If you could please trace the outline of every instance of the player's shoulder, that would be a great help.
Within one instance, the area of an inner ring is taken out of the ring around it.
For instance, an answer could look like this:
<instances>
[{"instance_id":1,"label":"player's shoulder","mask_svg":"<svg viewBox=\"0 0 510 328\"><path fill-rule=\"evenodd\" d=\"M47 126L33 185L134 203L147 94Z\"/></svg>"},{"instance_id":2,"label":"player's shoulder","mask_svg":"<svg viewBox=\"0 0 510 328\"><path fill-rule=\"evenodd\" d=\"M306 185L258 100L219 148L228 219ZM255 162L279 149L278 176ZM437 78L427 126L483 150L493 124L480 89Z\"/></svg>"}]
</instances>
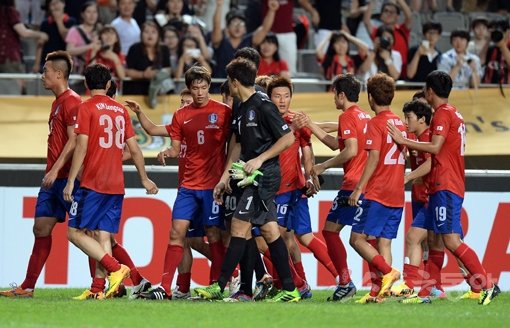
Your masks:
<instances>
[{"instance_id":1,"label":"player's shoulder","mask_svg":"<svg viewBox=\"0 0 510 328\"><path fill-rule=\"evenodd\" d=\"M210 99L209 107L214 110L220 110L224 112L231 113L232 111L231 107L224 103L216 100L214 99Z\"/></svg>"}]
</instances>

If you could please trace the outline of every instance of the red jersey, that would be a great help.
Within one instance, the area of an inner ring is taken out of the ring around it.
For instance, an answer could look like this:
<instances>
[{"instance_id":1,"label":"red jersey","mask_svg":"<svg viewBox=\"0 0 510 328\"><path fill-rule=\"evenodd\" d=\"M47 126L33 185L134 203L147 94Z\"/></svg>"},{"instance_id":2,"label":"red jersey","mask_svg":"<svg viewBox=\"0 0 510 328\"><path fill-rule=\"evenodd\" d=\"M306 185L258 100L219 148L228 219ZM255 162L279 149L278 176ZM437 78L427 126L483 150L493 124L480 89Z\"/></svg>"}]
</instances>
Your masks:
<instances>
[{"instance_id":1,"label":"red jersey","mask_svg":"<svg viewBox=\"0 0 510 328\"><path fill-rule=\"evenodd\" d=\"M87 153L83 164L84 168L81 183L81 187L87 188L103 194L124 194L124 176L122 166L122 157L126 140L135 136L128 110L122 105L106 95L96 95L91 98L83 102L79 107L79 113L75 130L75 134L81 134L88 135L88 144Z\"/></svg>"},{"instance_id":2,"label":"red jersey","mask_svg":"<svg viewBox=\"0 0 510 328\"><path fill-rule=\"evenodd\" d=\"M281 175L281 180L279 189L277 194L281 194L287 192L303 188L305 185L305 179L301 165L300 149L310 145L311 148L311 130L305 127L298 130L293 131L295 138L293 144L282 152L279 156ZM293 111L288 113L290 114L283 118L290 125L292 122Z\"/></svg>"},{"instance_id":3,"label":"red jersey","mask_svg":"<svg viewBox=\"0 0 510 328\"><path fill-rule=\"evenodd\" d=\"M414 183L412 186L412 200L417 202L428 203L428 178L430 174L428 174L420 179L423 181L420 183ZM426 152L420 152L413 150L410 153L410 165L412 170L414 170L424 163L427 159L431 157L431 154ZM422 142L430 142L430 129L428 128L425 130L417 137L413 134L414 138L412 139ZM412 137L408 136L410 139Z\"/></svg>"},{"instance_id":4,"label":"red jersey","mask_svg":"<svg viewBox=\"0 0 510 328\"><path fill-rule=\"evenodd\" d=\"M339 150L342 151L345 147L345 140L352 138L357 139L358 147L357 154L351 159L343 164L344 175L342 185L340 189L345 190L354 190L359 181L363 172L368 155L364 148L366 140L367 125L371 117L359 107L355 104L347 109L339 116L338 131L338 140Z\"/></svg>"},{"instance_id":5,"label":"red jersey","mask_svg":"<svg viewBox=\"0 0 510 328\"><path fill-rule=\"evenodd\" d=\"M74 126L76 122L78 106L81 102L81 98L77 93L70 89L68 89L61 94L53 101L48 123L49 127L46 173L49 172L61 154L64 147L68 140L67 128L70 126ZM61 169L58 174L57 178L67 178L68 176L72 160L69 160Z\"/></svg>"},{"instance_id":6,"label":"red jersey","mask_svg":"<svg viewBox=\"0 0 510 328\"><path fill-rule=\"evenodd\" d=\"M445 138L444 144L438 154L432 156L432 166L430 176L430 194L443 190L450 191L463 198L465 190L465 165L464 161L465 143L465 136L466 130L462 115L451 104L443 104L436 109L431 122L430 128L432 135L439 135Z\"/></svg>"},{"instance_id":7,"label":"red jersey","mask_svg":"<svg viewBox=\"0 0 510 328\"><path fill-rule=\"evenodd\" d=\"M274 60L269 63L263 59L260 61L260 65L257 74L258 76L262 75L266 75L270 76L275 75L279 75L283 71L289 71L288 65L286 61L282 59L278 61L274 61Z\"/></svg>"},{"instance_id":8,"label":"red jersey","mask_svg":"<svg viewBox=\"0 0 510 328\"><path fill-rule=\"evenodd\" d=\"M400 130L405 133L406 129L404 124L396 114L389 110L381 112L369 121L368 125L365 150L379 150L379 160L375 170L367 184L365 198L371 200L376 201L388 207L404 207L404 184L405 164L404 152L405 148L396 144L387 131L387 122L392 121L395 126Z\"/></svg>"},{"instance_id":9,"label":"red jersey","mask_svg":"<svg viewBox=\"0 0 510 328\"><path fill-rule=\"evenodd\" d=\"M170 136L172 140L176 140L186 144L185 161L181 186L189 189L198 190L202 190L213 189L222 176L226 159L226 143L230 133L231 109L226 105L220 102L210 99L207 105L200 108L194 107L193 103L180 109L174 114L170 130Z\"/></svg>"}]
</instances>

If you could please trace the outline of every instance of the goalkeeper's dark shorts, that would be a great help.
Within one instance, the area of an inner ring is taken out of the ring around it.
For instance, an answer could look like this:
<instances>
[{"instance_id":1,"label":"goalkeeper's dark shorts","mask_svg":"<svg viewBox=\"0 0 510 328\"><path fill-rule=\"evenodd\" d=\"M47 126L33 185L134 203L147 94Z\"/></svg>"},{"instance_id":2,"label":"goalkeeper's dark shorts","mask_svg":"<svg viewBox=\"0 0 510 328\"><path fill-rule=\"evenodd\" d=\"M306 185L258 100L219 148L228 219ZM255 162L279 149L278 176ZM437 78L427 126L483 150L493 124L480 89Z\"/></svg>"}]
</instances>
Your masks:
<instances>
[{"instance_id":1,"label":"goalkeeper's dark shorts","mask_svg":"<svg viewBox=\"0 0 510 328\"><path fill-rule=\"evenodd\" d=\"M261 226L272 221L277 221L276 206L273 198L262 200L259 194L258 188L254 186L248 186L244 188L233 216L235 218L246 222L250 222L253 226Z\"/></svg>"}]
</instances>

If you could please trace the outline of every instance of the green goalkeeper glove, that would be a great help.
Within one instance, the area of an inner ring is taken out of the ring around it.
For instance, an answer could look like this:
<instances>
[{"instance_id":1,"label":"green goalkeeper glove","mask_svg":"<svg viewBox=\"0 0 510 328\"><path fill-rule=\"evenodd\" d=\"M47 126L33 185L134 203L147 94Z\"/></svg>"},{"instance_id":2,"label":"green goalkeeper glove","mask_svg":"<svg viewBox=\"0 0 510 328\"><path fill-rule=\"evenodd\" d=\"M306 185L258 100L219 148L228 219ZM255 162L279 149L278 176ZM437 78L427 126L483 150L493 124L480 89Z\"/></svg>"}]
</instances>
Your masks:
<instances>
[{"instance_id":1,"label":"green goalkeeper glove","mask_svg":"<svg viewBox=\"0 0 510 328\"><path fill-rule=\"evenodd\" d=\"M263 176L263 173L258 170L255 170L251 175L247 176L242 180L237 183L238 186L242 188L253 184L254 186L258 186L258 181L257 183L256 178L259 176Z\"/></svg>"}]
</instances>

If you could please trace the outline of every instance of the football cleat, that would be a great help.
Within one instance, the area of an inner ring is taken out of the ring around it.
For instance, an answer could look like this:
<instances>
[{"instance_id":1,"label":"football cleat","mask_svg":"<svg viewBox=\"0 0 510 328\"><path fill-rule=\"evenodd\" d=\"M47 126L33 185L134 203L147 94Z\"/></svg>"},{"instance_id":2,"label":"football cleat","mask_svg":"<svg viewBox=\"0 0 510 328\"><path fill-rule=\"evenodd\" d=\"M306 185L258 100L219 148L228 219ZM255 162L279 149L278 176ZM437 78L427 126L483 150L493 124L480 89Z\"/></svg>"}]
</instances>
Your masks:
<instances>
[{"instance_id":1,"label":"football cleat","mask_svg":"<svg viewBox=\"0 0 510 328\"><path fill-rule=\"evenodd\" d=\"M298 302L301 300L302 296L300 292L296 287L293 291L290 291L282 290L272 298L267 300L267 302L275 303L278 302Z\"/></svg>"},{"instance_id":2,"label":"football cleat","mask_svg":"<svg viewBox=\"0 0 510 328\"><path fill-rule=\"evenodd\" d=\"M81 300L79 301L86 300L94 299L97 300L103 300L105 299L105 295L103 291L102 291L95 293L91 292L88 288L87 290L83 291L81 295L71 298L75 300Z\"/></svg>"},{"instance_id":3,"label":"football cleat","mask_svg":"<svg viewBox=\"0 0 510 328\"><path fill-rule=\"evenodd\" d=\"M402 282L402 283L396 286L393 286L390 291L391 295L398 297L407 297L413 294L414 293L414 289L409 287L405 282Z\"/></svg>"},{"instance_id":4,"label":"football cleat","mask_svg":"<svg viewBox=\"0 0 510 328\"><path fill-rule=\"evenodd\" d=\"M480 297L481 292L474 292L471 290L469 290L461 296L460 295L460 299L479 299Z\"/></svg>"},{"instance_id":5,"label":"football cleat","mask_svg":"<svg viewBox=\"0 0 510 328\"><path fill-rule=\"evenodd\" d=\"M384 299L376 296L371 296L370 292L366 294L361 298L355 301L355 303L360 304L379 303L383 302Z\"/></svg>"},{"instance_id":6,"label":"football cleat","mask_svg":"<svg viewBox=\"0 0 510 328\"><path fill-rule=\"evenodd\" d=\"M477 302L481 305L486 305L490 304L495 297L499 295L501 291L499 287L495 284L493 284L493 287L488 289L484 289L480 294L479 302Z\"/></svg>"},{"instance_id":7,"label":"football cleat","mask_svg":"<svg viewBox=\"0 0 510 328\"><path fill-rule=\"evenodd\" d=\"M109 298L116 294L120 286L124 279L129 277L130 275L130 271L129 267L126 266L122 264L121 263L119 271L111 272L109 276L108 275L109 287L104 297Z\"/></svg>"},{"instance_id":8,"label":"football cleat","mask_svg":"<svg viewBox=\"0 0 510 328\"><path fill-rule=\"evenodd\" d=\"M430 296L440 299L444 299L448 297L447 296L446 292L442 290L435 287L432 287L431 291L430 292Z\"/></svg>"},{"instance_id":9,"label":"football cleat","mask_svg":"<svg viewBox=\"0 0 510 328\"><path fill-rule=\"evenodd\" d=\"M195 293L205 299L214 300L220 300L224 298L224 291L222 291L218 283L216 282L211 285L204 287L199 287L194 289Z\"/></svg>"},{"instance_id":10,"label":"football cleat","mask_svg":"<svg viewBox=\"0 0 510 328\"><path fill-rule=\"evenodd\" d=\"M338 285L333 295L327 298L327 301L346 301L354 296L357 290L355 286L352 281L348 283L350 284L344 285Z\"/></svg>"},{"instance_id":11,"label":"football cleat","mask_svg":"<svg viewBox=\"0 0 510 328\"><path fill-rule=\"evenodd\" d=\"M430 298L428 297L421 297L417 295L414 295L401 300L399 301L403 304L431 304L432 302Z\"/></svg>"},{"instance_id":12,"label":"football cleat","mask_svg":"<svg viewBox=\"0 0 510 328\"><path fill-rule=\"evenodd\" d=\"M309 299L313 297L312 292L310 287L308 283L305 280L305 282L298 290L301 296L301 299Z\"/></svg>"},{"instance_id":13,"label":"football cleat","mask_svg":"<svg viewBox=\"0 0 510 328\"><path fill-rule=\"evenodd\" d=\"M140 299L155 300L160 300L158 301L165 300L170 300L172 296L167 294L163 287L160 286L158 287L146 292L141 292L139 296Z\"/></svg>"},{"instance_id":14,"label":"football cleat","mask_svg":"<svg viewBox=\"0 0 510 328\"><path fill-rule=\"evenodd\" d=\"M149 291L152 286L150 282L144 278L143 278L141 282L136 287L135 285L132 289L131 296L130 294L129 299L135 299L139 298L141 293Z\"/></svg>"},{"instance_id":15,"label":"football cleat","mask_svg":"<svg viewBox=\"0 0 510 328\"><path fill-rule=\"evenodd\" d=\"M234 277L233 275L232 277L229 284L229 295L233 295L238 292L241 284L241 281L240 272Z\"/></svg>"},{"instance_id":16,"label":"football cleat","mask_svg":"<svg viewBox=\"0 0 510 328\"><path fill-rule=\"evenodd\" d=\"M269 291L266 296L266 300L272 299L273 298L281 292L281 290L275 287L272 287Z\"/></svg>"},{"instance_id":17,"label":"football cleat","mask_svg":"<svg viewBox=\"0 0 510 328\"><path fill-rule=\"evenodd\" d=\"M0 291L0 295L1 297L20 298L29 298L33 297L34 290L32 289L23 289L20 287L18 287L16 283L12 283L10 284L11 288L12 289L4 291Z\"/></svg>"},{"instance_id":18,"label":"football cleat","mask_svg":"<svg viewBox=\"0 0 510 328\"><path fill-rule=\"evenodd\" d=\"M381 288L379 292L378 296L384 296L388 294L393 284L400 279L400 272L392 267L392 269L388 274L384 275L383 274Z\"/></svg>"},{"instance_id":19,"label":"football cleat","mask_svg":"<svg viewBox=\"0 0 510 328\"><path fill-rule=\"evenodd\" d=\"M118 291L114 294L113 293L113 298L121 298L127 295L127 290L124 284L120 284Z\"/></svg>"},{"instance_id":20,"label":"football cleat","mask_svg":"<svg viewBox=\"0 0 510 328\"><path fill-rule=\"evenodd\" d=\"M249 295L246 294L241 291L239 291L235 293L227 298L224 298L223 301L226 302L249 302L253 301L253 298Z\"/></svg>"},{"instance_id":21,"label":"football cleat","mask_svg":"<svg viewBox=\"0 0 510 328\"><path fill-rule=\"evenodd\" d=\"M179 290L179 286L176 286L172 292L172 300L181 300L188 299L191 297L191 293L189 291L187 292L182 292Z\"/></svg>"},{"instance_id":22,"label":"football cleat","mask_svg":"<svg viewBox=\"0 0 510 328\"><path fill-rule=\"evenodd\" d=\"M254 292L253 297L254 301L259 301L264 299L269 296L268 295L273 285L273 278L268 274L264 274L264 276L256 283Z\"/></svg>"}]
</instances>

